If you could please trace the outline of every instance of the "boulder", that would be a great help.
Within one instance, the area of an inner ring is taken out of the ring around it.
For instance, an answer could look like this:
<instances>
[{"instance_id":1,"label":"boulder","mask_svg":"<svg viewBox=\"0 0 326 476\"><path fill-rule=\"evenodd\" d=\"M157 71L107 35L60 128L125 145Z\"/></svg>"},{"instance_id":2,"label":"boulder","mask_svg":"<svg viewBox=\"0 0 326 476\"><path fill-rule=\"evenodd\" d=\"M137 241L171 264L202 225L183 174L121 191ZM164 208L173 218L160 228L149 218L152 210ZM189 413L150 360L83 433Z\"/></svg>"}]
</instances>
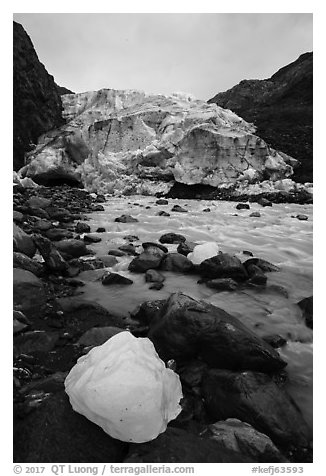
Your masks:
<instances>
[{"instance_id":1,"label":"boulder","mask_svg":"<svg viewBox=\"0 0 326 476\"><path fill-rule=\"evenodd\" d=\"M117 273L107 272L102 276L102 284L105 285L112 285L117 284L130 285L134 282L130 279Z\"/></svg>"},{"instance_id":2,"label":"boulder","mask_svg":"<svg viewBox=\"0 0 326 476\"><path fill-rule=\"evenodd\" d=\"M238 203L235 208L238 210L246 209L250 209L250 205L247 203Z\"/></svg>"},{"instance_id":3,"label":"boulder","mask_svg":"<svg viewBox=\"0 0 326 476\"><path fill-rule=\"evenodd\" d=\"M123 463L184 463L225 463L254 462L254 460L242 454L226 448L219 442L201 438L184 430L176 428L170 427L165 432L153 441L136 445L131 445L127 456Z\"/></svg>"},{"instance_id":4,"label":"boulder","mask_svg":"<svg viewBox=\"0 0 326 476\"><path fill-rule=\"evenodd\" d=\"M95 463L120 462L126 453L127 449L126 443L113 439L99 427L81 415L73 411L67 396L64 392L58 392L44 401L41 406L24 418L15 422L14 429L14 463L52 463L56 461L63 463Z\"/></svg>"},{"instance_id":5,"label":"boulder","mask_svg":"<svg viewBox=\"0 0 326 476\"><path fill-rule=\"evenodd\" d=\"M164 256L165 256L165 252L155 246L149 247L142 253L131 261L128 268L130 271L143 273L150 269L155 269L159 267Z\"/></svg>"},{"instance_id":6,"label":"boulder","mask_svg":"<svg viewBox=\"0 0 326 476\"><path fill-rule=\"evenodd\" d=\"M162 283L165 281L165 277L160 273L154 269L150 269L146 271L145 276L145 281L147 282Z\"/></svg>"},{"instance_id":7,"label":"boulder","mask_svg":"<svg viewBox=\"0 0 326 476\"><path fill-rule=\"evenodd\" d=\"M146 242L142 243L143 250L147 250L152 247L156 247L163 251L164 253L168 253L168 248L159 243L151 242Z\"/></svg>"},{"instance_id":8,"label":"boulder","mask_svg":"<svg viewBox=\"0 0 326 476\"><path fill-rule=\"evenodd\" d=\"M183 235L172 233L168 233L163 235L159 238L160 243L172 244L176 244L185 242L186 240L186 239Z\"/></svg>"},{"instance_id":9,"label":"boulder","mask_svg":"<svg viewBox=\"0 0 326 476\"><path fill-rule=\"evenodd\" d=\"M118 261L115 256L105 255L101 255L96 258L102 261L104 265L104 267L113 267L114 265L118 263Z\"/></svg>"},{"instance_id":10,"label":"boulder","mask_svg":"<svg viewBox=\"0 0 326 476\"><path fill-rule=\"evenodd\" d=\"M38 196L33 196L29 199L28 199L26 203L27 205L28 206L32 208L38 208L45 209L51 205L51 200L49 199Z\"/></svg>"},{"instance_id":11,"label":"boulder","mask_svg":"<svg viewBox=\"0 0 326 476\"><path fill-rule=\"evenodd\" d=\"M160 269L167 271L171 271L175 272L186 273L191 272L194 266L192 262L185 256L179 253L167 253L161 263Z\"/></svg>"},{"instance_id":12,"label":"boulder","mask_svg":"<svg viewBox=\"0 0 326 476\"><path fill-rule=\"evenodd\" d=\"M266 276L260 267L254 264L246 265L246 269L250 279L249 281L253 284L260 285L265 285L267 281L267 277Z\"/></svg>"},{"instance_id":13,"label":"boulder","mask_svg":"<svg viewBox=\"0 0 326 476\"><path fill-rule=\"evenodd\" d=\"M73 238L73 233L70 231L64 228L52 228L45 232L45 236L52 241L59 241L65 239L69 239Z\"/></svg>"},{"instance_id":14,"label":"boulder","mask_svg":"<svg viewBox=\"0 0 326 476\"><path fill-rule=\"evenodd\" d=\"M284 389L277 386L271 377L263 373L248 371L239 373L220 369L209 369L204 376L202 387L203 395L209 415L216 420L231 418L236 418L251 425L257 430L269 436L275 444L284 447L308 447L308 429L300 411L294 402Z\"/></svg>"},{"instance_id":15,"label":"boulder","mask_svg":"<svg viewBox=\"0 0 326 476\"><path fill-rule=\"evenodd\" d=\"M171 295L162 308L150 322L150 330L148 336L153 342L157 351L163 360L174 359L178 362L184 362L198 357L212 367L242 370L247 369L269 372L277 371L285 367L286 363L281 359L278 353L237 319L223 310L210 304L196 300L181 293L176 293Z\"/></svg>"},{"instance_id":16,"label":"boulder","mask_svg":"<svg viewBox=\"0 0 326 476\"><path fill-rule=\"evenodd\" d=\"M298 214L296 217L297 219L303 221L307 221L309 217L306 215L302 214Z\"/></svg>"},{"instance_id":17,"label":"boulder","mask_svg":"<svg viewBox=\"0 0 326 476\"><path fill-rule=\"evenodd\" d=\"M196 243L186 241L180 243L177 248L177 252L186 256L193 251L196 245Z\"/></svg>"},{"instance_id":18,"label":"boulder","mask_svg":"<svg viewBox=\"0 0 326 476\"><path fill-rule=\"evenodd\" d=\"M129 215L123 215L114 219L115 222L124 223L129 223L138 222L138 219L135 218Z\"/></svg>"},{"instance_id":19,"label":"boulder","mask_svg":"<svg viewBox=\"0 0 326 476\"><path fill-rule=\"evenodd\" d=\"M14 210L13 213L13 221L17 223L19 223L23 222L24 217L23 213L22 213L18 211Z\"/></svg>"},{"instance_id":20,"label":"boulder","mask_svg":"<svg viewBox=\"0 0 326 476\"><path fill-rule=\"evenodd\" d=\"M88 250L84 241L75 239L67 239L60 241L55 245L59 252L69 256L72 257L76 258L89 254L89 250Z\"/></svg>"},{"instance_id":21,"label":"boulder","mask_svg":"<svg viewBox=\"0 0 326 476\"><path fill-rule=\"evenodd\" d=\"M78 222L75 227L75 232L79 234L85 233L89 233L91 231L91 227L86 223L82 222Z\"/></svg>"},{"instance_id":22,"label":"boulder","mask_svg":"<svg viewBox=\"0 0 326 476\"><path fill-rule=\"evenodd\" d=\"M26 255L22 253L14 252L13 255L13 267L27 270L39 277L43 274L44 269L42 264L37 261L34 260Z\"/></svg>"},{"instance_id":23,"label":"boulder","mask_svg":"<svg viewBox=\"0 0 326 476\"><path fill-rule=\"evenodd\" d=\"M154 202L158 205L167 205L169 204L168 200L164 199L159 199Z\"/></svg>"},{"instance_id":24,"label":"boulder","mask_svg":"<svg viewBox=\"0 0 326 476\"><path fill-rule=\"evenodd\" d=\"M97 243L102 241L102 238L98 236L94 233L92 234L86 234L84 235L84 239L85 243Z\"/></svg>"},{"instance_id":25,"label":"boulder","mask_svg":"<svg viewBox=\"0 0 326 476\"><path fill-rule=\"evenodd\" d=\"M269 206L271 207L272 206L272 202L269 200L263 197L262 197L257 200L257 203L264 207Z\"/></svg>"},{"instance_id":26,"label":"boulder","mask_svg":"<svg viewBox=\"0 0 326 476\"><path fill-rule=\"evenodd\" d=\"M245 268L242 264L240 260L235 256L230 255L226 253L221 253L216 256L214 256L201 262L199 267L200 273L203 277L212 279L219 278L231 278L237 281L243 281L247 279L248 275Z\"/></svg>"},{"instance_id":27,"label":"boulder","mask_svg":"<svg viewBox=\"0 0 326 476\"><path fill-rule=\"evenodd\" d=\"M230 418L226 420L218 422L209 426L207 431L204 436L219 442L223 444L227 450L231 450L246 455L257 463L281 463L288 462L268 436L256 430L252 426L237 419Z\"/></svg>"},{"instance_id":28,"label":"boulder","mask_svg":"<svg viewBox=\"0 0 326 476\"><path fill-rule=\"evenodd\" d=\"M238 283L231 278L222 278L220 279L216 279L205 281L206 286L210 288L222 291L233 291L237 289L238 287Z\"/></svg>"},{"instance_id":29,"label":"boulder","mask_svg":"<svg viewBox=\"0 0 326 476\"><path fill-rule=\"evenodd\" d=\"M51 271L57 273L64 273L68 270L68 265L58 250L54 246L50 240L40 235L34 235L34 241L36 245L44 260L46 267Z\"/></svg>"},{"instance_id":30,"label":"boulder","mask_svg":"<svg viewBox=\"0 0 326 476\"><path fill-rule=\"evenodd\" d=\"M13 250L24 254L30 257L31 259L34 255L36 250L36 246L35 245L32 237L27 234L20 228L14 223L13 226Z\"/></svg>"},{"instance_id":31,"label":"boulder","mask_svg":"<svg viewBox=\"0 0 326 476\"><path fill-rule=\"evenodd\" d=\"M308 327L312 329L313 329L313 296L310 296L299 301L297 304L300 308L302 311L303 317L307 326Z\"/></svg>"},{"instance_id":32,"label":"boulder","mask_svg":"<svg viewBox=\"0 0 326 476\"><path fill-rule=\"evenodd\" d=\"M22 311L25 312L33 310L35 308L40 308L46 301L46 296L44 286L41 280L28 270L15 268L13 270L13 297L14 305L19 306Z\"/></svg>"},{"instance_id":33,"label":"boulder","mask_svg":"<svg viewBox=\"0 0 326 476\"><path fill-rule=\"evenodd\" d=\"M168 212L162 211L160 211L155 215L160 216L170 217L170 214Z\"/></svg>"},{"instance_id":34,"label":"boulder","mask_svg":"<svg viewBox=\"0 0 326 476\"><path fill-rule=\"evenodd\" d=\"M103 227L98 227L96 230L97 233L102 233L106 232L106 229Z\"/></svg>"},{"instance_id":35,"label":"boulder","mask_svg":"<svg viewBox=\"0 0 326 476\"><path fill-rule=\"evenodd\" d=\"M261 271L266 272L275 272L280 270L281 269L277 266L263 259L259 258L250 258L243 263L243 266L248 270L249 266L254 265L261 269Z\"/></svg>"},{"instance_id":36,"label":"boulder","mask_svg":"<svg viewBox=\"0 0 326 476\"><path fill-rule=\"evenodd\" d=\"M35 223L33 227L33 228L37 233L41 231L42 232L48 231L51 227L52 229L52 224L49 220L43 219L38 219Z\"/></svg>"},{"instance_id":37,"label":"boulder","mask_svg":"<svg viewBox=\"0 0 326 476\"><path fill-rule=\"evenodd\" d=\"M160 314L166 303L166 300L155 300L153 301L146 301L141 304L132 312L131 317L136 320L137 320L143 325L147 325L151 323L154 319L159 318Z\"/></svg>"},{"instance_id":38,"label":"boulder","mask_svg":"<svg viewBox=\"0 0 326 476\"><path fill-rule=\"evenodd\" d=\"M186 213L189 211L179 205L174 205L172 209L170 210L173 212Z\"/></svg>"}]
</instances>

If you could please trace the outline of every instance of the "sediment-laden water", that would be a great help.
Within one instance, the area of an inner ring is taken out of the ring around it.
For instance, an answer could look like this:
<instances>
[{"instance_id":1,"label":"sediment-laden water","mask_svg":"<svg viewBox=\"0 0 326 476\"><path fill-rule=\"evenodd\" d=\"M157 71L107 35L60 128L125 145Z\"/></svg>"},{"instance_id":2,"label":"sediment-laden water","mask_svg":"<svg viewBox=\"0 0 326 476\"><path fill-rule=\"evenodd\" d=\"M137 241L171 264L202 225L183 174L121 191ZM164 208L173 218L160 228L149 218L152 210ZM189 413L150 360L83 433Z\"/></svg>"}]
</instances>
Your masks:
<instances>
[{"instance_id":1,"label":"sediment-laden water","mask_svg":"<svg viewBox=\"0 0 326 476\"><path fill-rule=\"evenodd\" d=\"M163 289L159 291L150 290L143 274L130 273L127 269L132 257L117 258L120 262L110 269L131 278L135 283L130 286L104 286L97 279L103 274L103 270L82 272L80 278L87 282L83 289L85 298L95 300L112 312L126 316L143 301L166 298L173 292L181 291L195 298L202 299L224 309L237 317L261 336L277 334L285 338L288 344L278 351L288 363L288 391L302 410L308 423L312 428L312 330L306 327L300 309L296 303L303 298L313 294L313 261L312 252L313 234L312 205L278 204L264 208L255 203L250 204L250 210L235 210L236 203L219 201L170 200L168 205L155 205L156 198L134 196L126 198L110 198L105 205L105 211L92 213L89 223L93 232L100 226L108 230L101 234L102 242L88 246L100 256L107 255L108 251L129 242L123 239L127 235L136 235L139 239L134 245L147 241L157 241L163 233L173 232L181 234L189 241L200 243L216 240L221 251L237 255L242 260L249 258L242 251L248 251L279 266L282 271L269 273L266 288L227 292L219 292L196 282L200 277L162 271L166 278ZM123 214L129 214L138 219L135 223L118 223L113 220ZM188 213L171 212L174 203L187 209ZM159 209L170 213L170 217L156 216ZM301 221L295 218L300 213L308 216L308 221ZM248 216L254 211L259 211L262 217L256 218ZM170 251L175 251L178 245L166 245ZM211 212L202 212L207 206ZM284 296L284 287L289 296Z\"/></svg>"}]
</instances>

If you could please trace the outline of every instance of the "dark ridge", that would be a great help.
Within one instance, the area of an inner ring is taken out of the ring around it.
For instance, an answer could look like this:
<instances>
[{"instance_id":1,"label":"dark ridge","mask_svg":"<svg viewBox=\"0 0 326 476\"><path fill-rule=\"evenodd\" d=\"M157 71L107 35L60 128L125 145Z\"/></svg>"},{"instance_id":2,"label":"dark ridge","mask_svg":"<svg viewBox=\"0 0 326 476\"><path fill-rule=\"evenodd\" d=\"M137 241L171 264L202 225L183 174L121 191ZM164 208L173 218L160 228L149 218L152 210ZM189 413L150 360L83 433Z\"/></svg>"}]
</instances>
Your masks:
<instances>
[{"instance_id":1,"label":"dark ridge","mask_svg":"<svg viewBox=\"0 0 326 476\"><path fill-rule=\"evenodd\" d=\"M275 149L282 151L299 160L300 164L294 172L293 178L298 182L313 182L313 52L308 52L300 56L297 60L282 68L269 78L264 80L244 80L229 90L218 94L208 101L233 111L249 122L254 123L257 128L257 135L262 138Z\"/></svg>"},{"instance_id":2,"label":"dark ridge","mask_svg":"<svg viewBox=\"0 0 326 476\"><path fill-rule=\"evenodd\" d=\"M14 170L20 169L24 164L24 156L26 152L30 151L40 135L63 124L64 120L62 117L62 102L53 77L47 71L44 66L39 60L31 40L20 23L13 22L13 136Z\"/></svg>"}]
</instances>

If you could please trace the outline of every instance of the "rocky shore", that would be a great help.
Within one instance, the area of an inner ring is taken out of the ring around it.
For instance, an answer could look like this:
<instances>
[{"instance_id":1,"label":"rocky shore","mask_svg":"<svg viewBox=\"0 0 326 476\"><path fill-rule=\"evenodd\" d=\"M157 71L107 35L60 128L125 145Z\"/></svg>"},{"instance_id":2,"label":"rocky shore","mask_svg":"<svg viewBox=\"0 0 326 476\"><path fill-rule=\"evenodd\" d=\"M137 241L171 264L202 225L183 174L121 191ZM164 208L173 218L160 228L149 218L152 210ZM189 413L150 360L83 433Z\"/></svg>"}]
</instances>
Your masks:
<instances>
[{"instance_id":1,"label":"rocky shore","mask_svg":"<svg viewBox=\"0 0 326 476\"><path fill-rule=\"evenodd\" d=\"M217 290L258 289L265 286L270 274L278 272L278 267L262 259L254 258L249 254L243 262L231 254L220 252L209 244L199 249L176 231L157 237L156 242L143 242L141 250L133 246L134 236L129 236L129 245L118 246L105 256L96 256L88 246L100 240L105 229L92 229L88 223L88 213L104 210L105 196L69 186L45 187L26 182L14 184L14 303L13 322L14 344L14 462L165 462L310 462L312 458L312 445L306 423L299 409L283 386L287 378L286 365L277 350L283 343L274 336L264 340L233 316L220 308L192 298L182 293L174 293L167 299L146 301L130 315L117 316L95 302L83 298L83 280L79 279L81 271L102 269L101 286L130 286L133 281L109 269L121 255L132 255L129 269L132 273L143 274L148 285L158 290L164 286L164 271L195 275L203 285ZM130 444L113 439L84 417L73 411L64 390L64 380L78 358L123 330L129 330L135 337L149 337L163 360L173 366L180 377L183 391L182 412L168 427L167 431L150 443ZM307 325L312 328L312 299L299 304L304 311ZM122 215L114 220L123 223L137 220L129 215ZM262 207L272 205L271 197L260 197ZM178 244L177 252L168 252L167 244ZM163 198L156 200L157 208L169 201ZM173 210L184 214L185 208L175 206ZM237 207L250 206L240 202ZM297 196L294 200L305 200Z\"/></svg>"}]
</instances>

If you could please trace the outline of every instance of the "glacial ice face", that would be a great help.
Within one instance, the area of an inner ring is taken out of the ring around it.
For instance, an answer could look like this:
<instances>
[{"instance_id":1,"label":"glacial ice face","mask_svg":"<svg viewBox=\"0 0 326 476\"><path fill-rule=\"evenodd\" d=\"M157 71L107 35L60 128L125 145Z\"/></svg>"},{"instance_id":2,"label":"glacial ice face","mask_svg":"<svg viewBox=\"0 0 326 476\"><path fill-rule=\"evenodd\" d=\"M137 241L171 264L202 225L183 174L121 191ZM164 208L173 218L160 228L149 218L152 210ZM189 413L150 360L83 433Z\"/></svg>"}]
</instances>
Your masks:
<instances>
[{"instance_id":1,"label":"glacial ice face","mask_svg":"<svg viewBox=\"0 0 326 476\"><path fill-rule=\"evenodd\" d=\"M181 411L179 402L182 397L182 391L179 376L170 369L166 368L164 363L159 357L151 341L147 338L137 338L128 332L122 332L112 337L102 345L94 348L86 355L78 359L77 363L71 370L65 381L65 389L73 409L101 427L107 433L114 438L128 442L141 443L155 439L159 434L165 431L169 421L175 419Z\"/></svg>"}]
</instances>

